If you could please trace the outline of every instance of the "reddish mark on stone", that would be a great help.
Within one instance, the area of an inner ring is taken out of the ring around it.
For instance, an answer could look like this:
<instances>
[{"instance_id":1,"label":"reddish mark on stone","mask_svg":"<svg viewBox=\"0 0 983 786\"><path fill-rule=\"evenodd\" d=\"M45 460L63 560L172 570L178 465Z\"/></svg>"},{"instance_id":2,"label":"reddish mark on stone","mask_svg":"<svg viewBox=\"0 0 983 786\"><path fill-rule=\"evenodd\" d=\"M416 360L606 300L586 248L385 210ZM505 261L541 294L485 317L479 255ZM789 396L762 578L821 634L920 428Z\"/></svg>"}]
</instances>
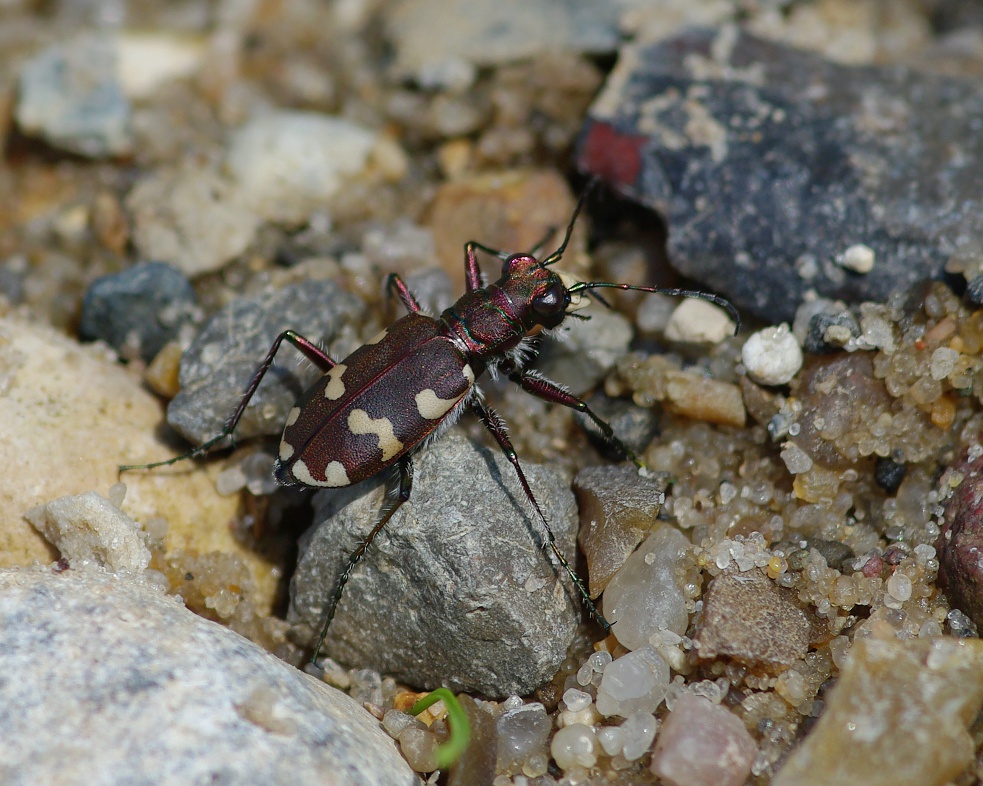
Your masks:
<instances>
[{"instance_id":1,"label":"reddish mark on stone","mask_svg":"<svg viewBox=\"0 0 983 786\"><path fill-rule=\"evenodd\" d=\"M920 351L926 348L927 344L924 340L919 339L914 342L914 348Z\"/></svg>"},{"instance_id":2,"label":"reddish mark on stone","mask_svg":"<svg viewBox=\"0 0 983 786\"><path fill-rule=\"evenodd\" d=\"M70 565L68 559L62 556L55 564L54 568L55 572L63 572L69 569Z\"/></svg>"},{"instance_id":3,"label":"reddish mark on stone","mask_svg":"<svg viewBox=\"0 0 983 786\"><path fill-rule=\"evenodd\" d=\"M610 123L595 121L591 125L581 149L579 160L579 167L613 184L632 185L637 181L642 169L641 150L646 140L644 136L620 133Z\"/></svg>"}]
</instances>

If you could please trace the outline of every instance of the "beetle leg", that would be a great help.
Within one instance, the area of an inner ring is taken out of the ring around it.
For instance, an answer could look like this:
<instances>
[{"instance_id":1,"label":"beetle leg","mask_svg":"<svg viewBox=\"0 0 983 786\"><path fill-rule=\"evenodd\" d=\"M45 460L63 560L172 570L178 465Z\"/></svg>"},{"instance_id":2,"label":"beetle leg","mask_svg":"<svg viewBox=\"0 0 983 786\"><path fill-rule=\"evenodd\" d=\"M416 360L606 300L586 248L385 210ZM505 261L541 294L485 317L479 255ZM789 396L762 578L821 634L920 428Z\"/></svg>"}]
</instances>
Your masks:
<instances>
[{"instance_id":1,"label":"beetle leg","mask_svg":"<svg viewBox=\"0 0 983 786\"><path fill-rule=\"evenodd\" d=\"M235 411L220 434L185 453L169 460L147 464L125 465L118 467L119 472L135 469L148 469L170 465L182 460L204 454L219 443L231 436L262 379L273 364L275 356L284 340L296 347L315 365L325 373L335 366L336 362L315 344L292 330L286 330L277 337L263 362L258 368L246 389Z\"/></svg>"},{"instance_id":2,"label":"beetle leg","mask_svg":"<svg viewBox=\"0 0 983 786\"><path fill-rule=\"evenodd\" d=\"M410 314L421 312L421 307L416 299L400 276L396 273L392 273L387 276L386 283L387 291L392 295L394 290Z\"/></svg>"},{"instance_id":3,"label":"beetle leg","mask_svg":"<svg viewBox=\"0 0 983 786\"><path fill-rule=\"evenodd\" d=\"M636 454L615 435L610 425L591 410L585 401L575 396L558 384L541 376L534 371L523 370L513 372L508 374L509 379L520 386L524 391L547 402L561 405L585 414L600 429L604 438L618 449L639 468L645 469L645 464Z\"/></svg>"},{"instance_id":4,"label":"beetle leg","mask_svg":"<svg viewBox=\"0 0 983 786\"><path fill-rule=\"evenodd\" d=\"M315 664L319 656L329 628L346 585L354 569L362 558L371 543L395 513L410 497L412 486L412 458L407 455L398 461L399 478L395 496L391 503L386 506L379 520L350 556L344 569L339 577L332 596L325 610L325 619L311 662Z\"/></svg>"},{"instance_id":5,"label":"beetle leg","mask_svg":"<svg viewBox=\"0 0 983 786\"><path fill-rule=\"evenodd\" d=\"M571 579L589 611L607 633L610 629L610 625L593 603L586 586L560 551L556 543L554 534L530 487L519 462L517 455L507 433L505 424L497 413L476 400L471 406L499 444L507 458L513 466L525 494L543 523L546 534L546 544L557 558Z\"/></svg>"}]
</instances>

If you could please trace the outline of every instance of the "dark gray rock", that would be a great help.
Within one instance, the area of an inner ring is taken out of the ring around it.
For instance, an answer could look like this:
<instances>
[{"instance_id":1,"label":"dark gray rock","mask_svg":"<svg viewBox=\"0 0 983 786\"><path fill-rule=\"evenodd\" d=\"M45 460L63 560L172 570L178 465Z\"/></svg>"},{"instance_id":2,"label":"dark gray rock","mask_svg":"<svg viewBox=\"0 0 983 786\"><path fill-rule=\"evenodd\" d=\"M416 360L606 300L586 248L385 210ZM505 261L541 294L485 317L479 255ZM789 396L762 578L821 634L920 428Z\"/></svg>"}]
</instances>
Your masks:
<instances>
[{"instance_id":1,"label":"dark gray rock","mask_svg":"<svg viewBox=\"0 0 983 786\"><path fill-rule=\"evenodd\" d=\"M326 642L327 653L345 664L375 669L422 688L445 686L495 697L529 693L552 677L563 660L577 628L580 607L569 581L540 548L542 527L523 494L512 467L499 451L477 446L454 430L416 456L412 497L378 535L346 587ZM301 541L299 564L292 582L289 619L319 630L323 610L346 560L376 521L383 503L382 477L346 490L320 492L315 498L315 524ZM568 478L558 471L531 464L523 464L529 483L554 531L562 554L572 561L576 550L577 509Z\"/></svg>"},{"instance_id":2,"label":"dark gray rock","mask_svg":"<svg viewBox=\"0 0 983 786\"><path fill-rule=\"evenodd\" d=\"M330 354L333 340L339 337L346 338L343 329L352 325L361 315L363 307L359 300L331 281L314 281L290 286L254 297L235 300L208 320L181 359L180 378L181 391L168 406L168 423L193 443L199 444L219 434L237 406L247 386L279 334L286 329L292 329L314 342L327 346ZM236 438L279 434L290 409L319 372L310 364L297 361L302 355L290 345L278 352L278 363L270 369L245 412L236 431ZM352 351L350 330L342 357Z\"/></svg>"},{"instance_id":3,"label":"dark gray rock","mask_svg":"<svg viewBox=\"0 0 983 786\"><path fill-rule=\"evenodd\" d=\"M353 699L284 663L242 637L187 610L179 598L167 596L133 579L101 571L34 567L0 571L0 773L7 786L66 783L174 786L189 784L289 786L322 785L409 786L420 783L376 720Z\"/></svg>"},{"instance_id":4,"label":"dark gray rock","mask_svg":"<svg viewBox=\"0 0 983 786\"><path fill-rule=\"evenodd\" d=\"M670 258L675 267L771 323L790 320L807 290L849 302L885 299L890 292L939 274L947 261L971 270L980 262L976 243L983 226L978 174L983 164L983 137L977 131L983 112L983 88L979 83L896 67L850 67L730 28L696 29L656 43L627 47L593 108L579 143L578 166L601 177L621 193L666 215ZM858 257L870 257L860 244L874 251L874 265L868 274L852 270Z\"/></svg>"},{"instance_id":5,"label":"dark gray rock","mask_svg":"<svg viewBox=\"0 0 983 786\"><path fill-rule=\"evenodd\" d=\"M163 262L144 262L136 265L122 272L98 278L89 287L84 297L78 333L82 340L103 340L121 354L135 352L146 361L151 361L167 342L177 337L181 326L191 321L196 301L196 295L188 280L177 270Z\"/></svg>"}]
</instances>

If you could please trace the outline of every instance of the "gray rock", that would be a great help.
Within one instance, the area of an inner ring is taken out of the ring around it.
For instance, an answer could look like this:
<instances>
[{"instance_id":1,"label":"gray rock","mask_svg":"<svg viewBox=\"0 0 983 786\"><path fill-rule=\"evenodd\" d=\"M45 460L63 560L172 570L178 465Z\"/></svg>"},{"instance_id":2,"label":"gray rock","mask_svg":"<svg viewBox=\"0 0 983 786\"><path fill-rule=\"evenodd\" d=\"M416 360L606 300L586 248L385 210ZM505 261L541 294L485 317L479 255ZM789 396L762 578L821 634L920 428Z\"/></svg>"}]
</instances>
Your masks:
<instances>
[{"instance_id":1,"label":"gray rock","mask_svg":"<svg viewBox=\"0 0 983 786\"><path fill-rule=\"evenodd\" d=\"M178 600L107 572L33 568L0 571L0 731L0 779L11 786L68 783L174 786L190 784L285 785L317 784L403 786L420 783L376 720L349 697L291 667L236 634L189 612Z\"/></svg>"},{"instance_id":2,"label":"gray rock","mask_svg":"<svg viewBox=\"0 0 983 786\"><path fill-rule=\"evenodd\" d=\"M42 51L24 65L20 78L16 118L21 129L26 135L42 137L53 146L92 158L128 154L132 149L131 123L131 108L119 80L116 44L110 36L97 34L83 34L68 42L60 42Z\"/></svg>"},{"instance_id":3,"label":"gray rock","mask_svg":"<svg viewBox=\"0 0 983 786\"><path fill-rule=\"evenodd\" d=\"M978 242L983 222L977 175L983 162L983 139L975 128L983 111L983 92L978 83L896 67L849 67L730 28L690 30L670 39L626 48L592 110L579 144L578 167L603 177L619 192L665 214L668 223L670 259L678 269L771 323L790 321L807 290L849 302L884 300L891 291L940 274L943 266L978 274L983 258ZM874 267L864 275L841 266L860 243L874 250Z\"/></svg>"},{"instance_id":4,"label":"gray rock","mask_svg":"<svg viewBox=\"0 0 983 786\"><path fill-rule=\"evenodd\" d=\"M361 302L329 280L292 285L254 297L235 300L208 320L182 358L179 378L181 390L168 407L168 423L193 443L199 444L219 434L237 406L247 386L279 334L285 329L293 329L312 341L328 345L356 320L362 312ZM278 356L281 363L270 368L235 432L238 438L281 433L289 409L318 374L311 364L300 364L284 357L302 357L298 351L288 346Z\"/></svg>"},{"instance_id":5,"label":"gray rock","mask_svg":"<svg viewBox=\"0 0 983 786\"><path fill-rule=\"evenodd\" d=\"M194 289L182 274L169 265L159 262L144 262L119 273L97 278L89 287L84 297L78 333L82 340L102 339L120 353L136 352L145 361L151 361L165 344L176 337L181 326L191 321L196 300Z\"/></svg>"},{"instance_id":6,"label":"gray rock","mask_svg":"<svg viewBox=\"0 0 983 786\"><path fill-rule=\"evenodd\" d=\"M597 3L592 0L510 0L492 2L468 0L401 0L386 17L386 32L395 49L394 69L401 75L414 77L425 85L459 87L473 79L475 66L498 65L532 57L545 51L602 53L614 51L619 40L618 21L626 2Z\"/></svg>"},{"instance_id":7,"label":"gray rock","mask_svg":"<svg viewBox=\"0 0 983 786\"><path fill-rule=\"evenodd\" d=\"M260 112L231 135L225 164L246 204L258 215L267 220L291 225L304 223L313 211L323 210L326 203L343 188L347 180L362 172L367 166L376 137L375 133L349 120L316 112L288 111Z\"/></svg>"},{"instance_id":8,"label":"gray rock","mask_svg":"<svg viewBox=\"0 0 983 786\"><path fill-rule=\"evenodd\" d=\"M327 652L342 663L373 668L425 689L445 686L495 697L529 693L553 676L574 636L579 618L578 603L571 584L540 548L542 527L525 498L509 462L496 450L475 446L461 434L453 431L416 456L412 497L379 534L346 587L326 643ZM299 564L292 583L290 618L319 631L323 611L347 558L376 521L384 500L381 477L343 491L320 492L315 499L315 526L301 539ZM574 559L577 511L569 480L558 471L528 463L523 466L532 489L556 535L561 552L570 560Z\"/></svg>"},{"instance_id":9,"label":"gray rock","mask_svg":"<svg viewBox=\"0 0 983 786\"><path fill-rule=\"evenodd\" d=\"M253 241L261 222L246 204L245 196L229 179L210 167L187 162L175 168L162 168L142 178L126 197L126 207L133 218L133 240L142 257L167 261L191 277L217 270L246 250Z\"/></svg>"}]
</instances>

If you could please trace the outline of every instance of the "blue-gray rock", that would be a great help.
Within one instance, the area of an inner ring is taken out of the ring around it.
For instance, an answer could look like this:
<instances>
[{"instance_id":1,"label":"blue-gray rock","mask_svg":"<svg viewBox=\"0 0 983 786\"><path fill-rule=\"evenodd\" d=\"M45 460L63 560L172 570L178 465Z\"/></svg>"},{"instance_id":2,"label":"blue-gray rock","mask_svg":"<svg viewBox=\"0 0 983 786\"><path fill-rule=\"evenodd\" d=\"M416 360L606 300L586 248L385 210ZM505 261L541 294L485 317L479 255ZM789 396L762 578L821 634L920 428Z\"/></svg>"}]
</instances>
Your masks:
<instances>
[{"instance_id":1,"label":"blue-gray rock","mask_svg":"<svg viewBox=\"0 0 983 786\"><path fill-rule=\"evenodd\" d=\"M352 698L291 667L235 633L191 613L178 598L167 596L135 580L102 571L38 567L0 571L0 779L8 786L65 783L183 786L190 784L253 786L413 786L420 783L379 723Z\"/></svg>"},{"instance_id":2,"label":"blue-gray rock","mask_svg":"<svg viewBox=\"0 0 983 786\"><path fill-rule=\"evenodd\" d=\"M146 361L150 361L168 341L176 338L181 327L192 319L196 300L195 292L188 281L179 271L162 262L144 262L118 273L96 279L89 287L83 300L82 311L78 332L82 340L103 340L120 353L135 352Z\"/></svg>"},{"instance_id":3,"label":"blue-gray rock","mask_svg":"<svg viewBox=\"0 0 983 786\"><path fill-rule=\"evenodd\" d=\"M291 329L334 352L336 360L346 356L356 347L352 327L360 318L364 308L360 300L331 281L314 281L288 286L262 295L234 300L208 320L182 358L179 379L181 390L168 406L167 422L190 441L199 444L219 434L239 403L246 388L281 331ZM277 363L270 369L245 412L235 433L236 438L279 434L290 409L319 372L293 347L285 344L281 348Z\"/></svg>"},{"instance_id":4,"label":"blue-gray rock","mask_svg":"<svg viewBox=\"0 0 983 786\"><path fill-rule=\"evenodd\" d=\"M807 290L844 301L884 300L891 291L940 274L947 262L972 272L981 264L977 239L983 232L979 171L983 168L983 138L977 130L983 113L983 88L980 83L897 67L849 67L731 28L695 29L660 42L627 47L592 110L579 143L578 167L602 177L621 193L666 215L670 259L676 268L771 323L790 320ZM869 262L873 250L873 268L867 273L855 272L857 256Z\"/></svg>"},{"instance_id":5,"label":"blue-gray rock","mask_svg":"<svg viewBox=\"0 0 983 786\"><path fill-rule=\"evenodd\" d=\"M129 154L132 147L131 108L119 80L116 44L111 35L86 33L71 40L57 43L39 53L25 64L20 76L19 93L15 114L20 129L29 136L39 136L55 147L92 158Z\"/></svg>"},{"instance_id":6,"label":"blue-gray rock","mask_svg":"<svg viewBox=\"0 0 983 786\"><path fill-rule=\"evenodd\" d=\"M499 451L477 446L453 429L415 457L412 495L373 542L345 589L326 642L327 653L344 664L375 669L418 687L433 688L443 685L492 697L529 693L551 678L563 660L579 623L579 605L569 580L541 549L542 527L516 480L514 469ZM319 632L323 611L346 560L374 524L384 503L382 477L345 490L320 492L315 498L315 524L301 540L298 567L292 582L289 618ZM561 552L572 562L576 551L577 507L566 476L557 470L526 463L524 469L531 487L555 533Z\"/></svg>"}]
</instances>

